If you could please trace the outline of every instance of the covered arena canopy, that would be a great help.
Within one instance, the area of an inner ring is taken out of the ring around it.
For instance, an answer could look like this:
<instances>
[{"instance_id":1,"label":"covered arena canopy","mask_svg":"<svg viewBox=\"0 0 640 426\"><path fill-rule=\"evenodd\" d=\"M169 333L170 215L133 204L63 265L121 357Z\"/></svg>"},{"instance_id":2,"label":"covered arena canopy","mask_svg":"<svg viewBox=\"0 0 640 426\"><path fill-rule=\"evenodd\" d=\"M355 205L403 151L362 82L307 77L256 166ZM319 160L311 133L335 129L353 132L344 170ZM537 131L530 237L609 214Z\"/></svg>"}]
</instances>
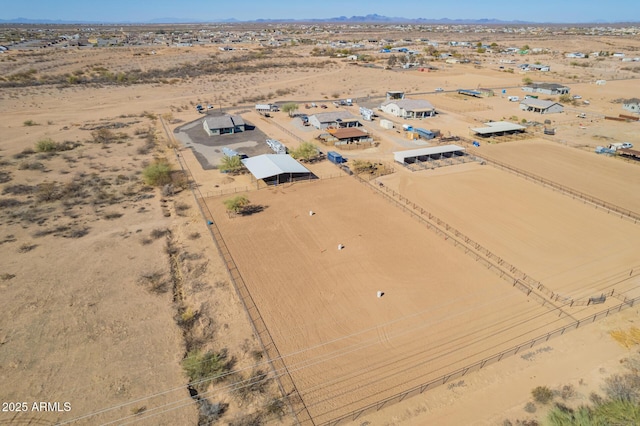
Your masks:
<instances>
[{"instance_id":1,"label":"covered arena canopy","mask_svg":"<svg viewBox=\"0 0 640 426\"><path fill-rule=\"evenodd\" d=\"M241 160L242 162L256 180L263 180L268 184L275 184L289 182L301 179L310 179L314 177L313 173L289 155L285 154L266 154L248 158Z\"/></svg>"},{"instance_id":2,"label":"covered arena canopy","mask_svg":"<svg viewBox=\"0 0 640 426\"><path fill-rule=\"evenodd\" d=\"M438 159L445 157L450 157L460 155L464 155L465 148L457 145L445 145L440 146L393 152L394 160L402 164L418 161L424 161L429 158Z\"/></svg>"},{"instance_id":3,"label":"covered arena canopy","mask_svg":"<svg viewBox=\"0 0 640 426\"><path fill-rule=\"evenodd\" d=\"M497 121L495 122L489 122L484 124L488 127L476 128L471 128L472 131L481 136L498 136L507 134L520 133L525 133L526 127L521 125L504 121Z\"/></svg>"}]
</instances>

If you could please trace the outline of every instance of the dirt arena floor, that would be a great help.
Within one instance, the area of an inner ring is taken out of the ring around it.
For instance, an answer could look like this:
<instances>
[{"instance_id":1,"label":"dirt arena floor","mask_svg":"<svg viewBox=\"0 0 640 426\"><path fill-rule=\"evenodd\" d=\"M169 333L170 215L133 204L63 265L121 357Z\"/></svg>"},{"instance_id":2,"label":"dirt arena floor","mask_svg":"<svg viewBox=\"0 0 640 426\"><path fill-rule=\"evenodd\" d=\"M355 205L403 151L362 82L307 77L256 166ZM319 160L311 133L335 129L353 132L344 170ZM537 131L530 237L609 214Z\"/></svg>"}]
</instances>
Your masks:
<instances>
[{"instance_id":1,"label":"dirt arena floor","mask_svg":"<svg viewBox=\"0 0 640 426\"><path fill-rule=\"evenodd\" d=\"M447 241L353 178L345 177L248 193L251 203L267 207L261 213L246 217L230 217L225 213L221 198L208 198L207 202L301 395L315 422L321 424L348 412L431 380L574 321L549 306L542 307ZM500 221L510 214L518 216L528 207L506 202L501 208L514 207L491 219L487 232L477 236L491 246L497 242L515 248L533 233L533 225L517 230L526 218L502 230ZM458 195L482 217L483 210L490 211L496 199L470 189ZM504 180L507 190L520 191L519 180L479 165L475 176L496 181ZM474 179L473 174L455 173L445 178L452 189L450 198L443 197L442 204L455 197L457 179L463 182ZM571 316L584 317L598 311L596 306L577 308ZM555 206L543 203L536 212L540 215L556 214ZM628 231L631 226L613 218L609 226ZM539 248L523 244L526 253ZM572 249L560 246L557 253ZM376 297L377 290L385 293L380 299ZM346 247L338 251L338 243Z\"/></svg>"}]
</instances>

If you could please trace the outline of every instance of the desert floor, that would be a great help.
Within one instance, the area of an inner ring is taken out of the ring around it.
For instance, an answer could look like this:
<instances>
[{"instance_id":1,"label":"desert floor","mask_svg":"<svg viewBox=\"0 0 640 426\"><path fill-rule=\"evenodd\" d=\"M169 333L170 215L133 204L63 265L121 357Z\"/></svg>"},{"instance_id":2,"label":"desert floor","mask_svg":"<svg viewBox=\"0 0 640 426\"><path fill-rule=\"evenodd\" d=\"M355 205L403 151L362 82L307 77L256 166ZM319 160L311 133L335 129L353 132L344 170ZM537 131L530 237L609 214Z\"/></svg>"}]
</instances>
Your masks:
<instances>
[{"instance_id":1,"label":"desert floor","mask_svg":"<svg viewBox=\"0 0 640 426\"><path fill-rule=\"evenodd\" d=\"M202 193L310 414L318 425L388 397L621 303L615 296L600 305L573 307L542 304L511 286L504 278L402 209L376 187L343 175L327 161L313 166L319 181L258 190L248 175L231 177L201 167L196 155L173 137L174 128L203 119L192 106L210 102L240 113L267 135L293 147L320 134L281 112L268 120L252 111L251 96L289 89L288 94L270 101L329 102L335 92L341 97L380 99L387 90L405 90L409 97L429 99L441 113L419 125L468 138L470 129L489 119L551 120L558 133L553 137L482 145L473 152L638 213L639 164L595 155L593 147L620 140L640 145L638 123L609 122L602 117L622 113L617 99L632 95L640 87L632 75L607 62L587 68L570 66L565 58L539 56L556 67L552 75L535 75L537 81L562 81L591 102L548 117L522 112L505 95L518 94L524 74L499 72L496 57L486 59L481 69L468 64L445 65L433 73L357 67L337 59L323 67L282 69L272 73L203 76L171 84L4 88L0 94L2 169L10 179L3 183L0 308L6 313L0 321L0 376L2 401L71 403L71 412L0 412L0 424L197 424L199 414L186 386L189 380L181 367L190 339L199 341L203 350L229 351L238 380L266 366L255 357L261 349L190 190L167 196L142 186L140 170L155 157L166 157L177 166L174 146ZM472 163L413 173L396 164L397 172L377 179L562 296L580 300L612 290L622 298L638 297L638 225L488 164ZM532 417L522 409L534 386L574 384L579 391L574 404L599 387L606 373L615 371L620 359L633 353L611 339L609 332L637 325L638 307L633 307L425 392L357 418L352 424L501 424L501 420ZM197 47L192 49L158 49L158 56L136 56L128 49L68 51L39 62L11 51L18 63L1 63L5 73L32 66L61 73L108 63L114 71L136 66L148 69L199 60L217 50ZM374 122L365 124L379 143L376 148L343 152L347 158L392 163L392 151L426 146ZM224 390L234 381L208 386L205 397L228 406L221 421L239 422L279 395L273 381L268 392L245 401ZM85 201L42 199L43 184L64 185L81 178L88 190ZM238 191L265 209L253 216L229 218L221 201ZM57 155L20 154L44 138L82 144ZM90 143L98 125L124 123L112 131L127 133L121 143ZM450 91L481 86L508 91L488 99L466 99ZM150 128L157 137L155 149L145 153L136 132ZM179 319L190 309L199 318L187 334ZM31 187L23 195L5 191L16 184ZM263 421L290 424L293 418L268 417ZM320 61L296 49L296 60ZM567 51L580 45L565 41ZM591 83L605 77L604 87ZM432 94L436 86L449 92Z\"/></svg>"}]
</instances>

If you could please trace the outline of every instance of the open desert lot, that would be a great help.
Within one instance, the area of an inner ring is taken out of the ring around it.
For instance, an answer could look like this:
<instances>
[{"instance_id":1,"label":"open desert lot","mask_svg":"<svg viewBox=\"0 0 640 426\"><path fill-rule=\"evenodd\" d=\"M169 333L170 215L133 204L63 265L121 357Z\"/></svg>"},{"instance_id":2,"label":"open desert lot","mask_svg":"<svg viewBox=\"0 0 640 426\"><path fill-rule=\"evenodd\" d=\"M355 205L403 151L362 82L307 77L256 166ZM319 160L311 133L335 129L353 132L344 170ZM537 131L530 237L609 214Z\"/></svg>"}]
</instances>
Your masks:
<instances>
[{"instance_id":1,"label":"open desert lot","mask_svg":"<svg viewBox=\"0 0 640 426\"><path fill-rule=\"evenodd\" d=\"M638 306L628 302L640 296L640 224L535 182L532 175L639 216L640 161L596 154L594 148L624 141L640 147L640 121L604 119L626 113L624 99L640 98L640 44L635 27L551 28L478 26L238 24L83 28L53 24L46 27L0 25L0 34L9 48L0 52L0 293L0 385L0 424L271 425L348 423L355 426L473 425L506 426L505 419L541 421L553 405L529 406L535 386L550 386L558 402L564 385L571 384L578 392L562 402L574 407L589 401L589 393L602 394L608 375L623 371L625 359L636 357L638 340L622 338L638 327ZM323 153L336 149L347 159L346 170L355 171L359 162L389 173L369 181L369 170L353 176L325 159L305 164L319 179L270 187L247 172L221 173L222 147L233 148L252 157L270 151L265 138L278 139L291 151L310 141ZM402 124L436 130L458 142L481 161L414 172L393 161L393 152L456 143L442 139L412 140ZM361 124L374 140L372 147L326 145L317 138L328 130L303 125L302 115L348 111L359 119L362 105L380 115ZM523 86L531 82L564 84L581 99L565 98L564 112L545 115L523 110L507 96L524 96ZM438 114L418 121L377 110L389 91L403 91L406 98L431 102ZM197 104L213 114L237 114L254 129L211 137L204 131ZM474 136L472 130L491 120L526 125L527 136L491 140ZM223 201L244 194L256 209L250 214L230 214ZM494 97L469 97L457 89L492 88ZM550 65L549 72L522 70L520 63ZM255 105L269 103L280 106L267 117ZM384 52L386 47L411 49L414 53ZM567 58L574 51L589 52L589 58ZM45 412L32 408L39 402L52 403ZM396 127L382 128L381 119L390 119ZM555 135L542 135L544 126L555 129ZM614 52L626 52L625 63ZM496 164L523 171L520 175Z\"/></svg>"}]
</instances>

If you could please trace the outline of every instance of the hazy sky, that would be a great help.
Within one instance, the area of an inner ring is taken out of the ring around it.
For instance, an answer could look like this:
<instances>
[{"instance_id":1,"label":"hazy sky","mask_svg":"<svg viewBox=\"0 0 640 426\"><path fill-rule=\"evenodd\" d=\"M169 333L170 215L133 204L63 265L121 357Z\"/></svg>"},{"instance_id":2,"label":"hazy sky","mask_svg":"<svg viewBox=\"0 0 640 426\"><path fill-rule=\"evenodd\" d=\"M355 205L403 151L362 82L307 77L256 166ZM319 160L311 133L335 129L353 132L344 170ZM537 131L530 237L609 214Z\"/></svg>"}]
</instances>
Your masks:
<instances>
[{"instance_id":1,"label":"hazy sky","mask_svg":"<svg viewBox=\"0 0 640 426\"><path fill-rule=\"evenodd\" d=\"M160 18L196 19L204 21L232 18L243 20L286 18L297 19L376 14L394 17L441 19L446 18L473 19L490 18L539 22L617 22L640 21L640 8L638 0L610 0L603 2L592 0L541 0L525 2L510 0L466 0L444 1L408 0L393 1L367 0L296 0L292 1L268 0L219 1L215 0L109 0L105 1L71 0L58 1L52 0L12 0L4 2L0 10L0 19L25 18L82 21L125 22L142 22Z\"/></svg>"}]
</instances>

